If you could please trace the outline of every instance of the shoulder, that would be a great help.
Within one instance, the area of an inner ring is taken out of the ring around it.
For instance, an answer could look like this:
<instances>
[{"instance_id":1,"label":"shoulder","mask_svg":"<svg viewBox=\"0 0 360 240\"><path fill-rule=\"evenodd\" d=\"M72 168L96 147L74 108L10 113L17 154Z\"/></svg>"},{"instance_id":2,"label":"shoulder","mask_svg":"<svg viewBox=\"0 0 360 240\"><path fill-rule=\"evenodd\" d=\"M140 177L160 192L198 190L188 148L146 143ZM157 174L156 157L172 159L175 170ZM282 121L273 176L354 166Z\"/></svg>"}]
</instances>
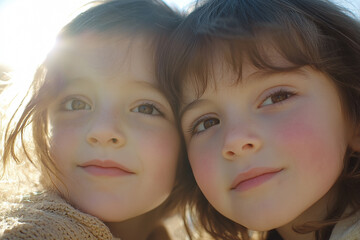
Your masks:
<instances>
[{"instance_id":1,"label":"shoulder","mask_svg":"<svg viewBox=\"0 0 360 240\"><path fill-rule=\"evenodd\" d=\"M353 215L336 224L330 238L330 240L356 240L360 239L360 212L358 212Z\"/></svg>"},{"instance_id":2,"label":"shoulder","mask_svg":"<svg viewBox=\"0 0 360 240\"><path fill-rule=\"evenodd\" d=\"M18 202L4 202L0 204L0 212L1 216L0 227L0 239L88 239L112 239L112 235L106 226L98 219L82 212L74 208L58 195L50 192L45 192L41 193L34 193L27 196Z\"/></svg>"}]
</instances>

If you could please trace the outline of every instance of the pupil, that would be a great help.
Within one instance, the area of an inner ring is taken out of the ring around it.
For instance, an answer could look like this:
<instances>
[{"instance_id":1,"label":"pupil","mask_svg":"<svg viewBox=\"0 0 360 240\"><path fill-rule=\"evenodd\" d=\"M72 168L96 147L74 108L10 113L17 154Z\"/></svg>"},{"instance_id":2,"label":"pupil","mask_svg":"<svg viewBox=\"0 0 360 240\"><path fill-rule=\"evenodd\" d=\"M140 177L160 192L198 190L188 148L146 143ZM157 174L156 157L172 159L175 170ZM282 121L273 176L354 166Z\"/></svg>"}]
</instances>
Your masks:
<instances>
[{"instance_id":1,"label":"pupil","mask_svg":"<svg viewBox=\"0 0 360 240\"><path fill-rule=\"evenodd\" d=\"M206 120L204 123L204 128L206 129L211 127L219 123L219 120L217 119L209 119L210 120Z\"/></svg>"},{"instance_id":2,"label":"pupil","mask_svg":"<svg viewBox=\"0 0 360 240\"><path fill-rule=\"evenodd\" d=\"M84 109L85 107L85 103L82 101L78 100L74 100L71 105L72 107L72 109Z\"/></svg>"},{"instance_id":3,"label":"pupil","mask_svg":"<svg viewBox=\"0 0 360 240\"><path fill-rule=\"evenodd\" d=\"M150 114L152 113L152 108L148 106L144 105L143 105L139 107L139 111L143 113Z\"/></svg>"},{"instance_id":4,"label":"pupil","mask_svg":"<svg viewBox=\"0 0 360 240\"><path fill-rule=\"evenodd\" d=\"M272 96L272 101L275 102L279 102L287 99L288 98L288 94L278 94L280 95Z\"/></svg>"}]
</instances>

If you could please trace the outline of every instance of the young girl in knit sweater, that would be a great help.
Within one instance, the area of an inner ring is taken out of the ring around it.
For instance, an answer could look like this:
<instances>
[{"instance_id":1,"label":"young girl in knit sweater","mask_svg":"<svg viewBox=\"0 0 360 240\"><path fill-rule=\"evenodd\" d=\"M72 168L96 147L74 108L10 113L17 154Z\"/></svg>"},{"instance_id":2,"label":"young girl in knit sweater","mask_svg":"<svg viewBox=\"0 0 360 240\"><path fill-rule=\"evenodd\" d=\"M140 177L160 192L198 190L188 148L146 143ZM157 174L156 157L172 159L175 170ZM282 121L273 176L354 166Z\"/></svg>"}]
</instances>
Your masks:
<instances>
[{"instance_id":1,"label":"young girl in knit sweater","mask_svg":"<svg viewBox=\"0 0 360 240\"><path fill-rule=\"evenodd\" d=\"M58 36L56 45L38 70L28 94L9 123L6 128L2 159L5 171L11 171L10 164L15 162L24 164L29 161L41 171L41 187L38 192L21 195L20 201L10 201L9 195L1 205L0 239L110 239L114 238L129 239L169 239L168 235L162 225L162 220L172 212L181 191L178 182L181 171L180 161L181 141L173 111L172 103L168 101L166 93L157 83L156 64L157 49L182 18L159 0L114 0L102 2L82 13L64 27Z\"/></svg>"},{"instance_id":2,"label":"young girl in knit sweater","mask_svg":"<svg viewBox=\"0 0 360 240\"><path fill-rule=\"evenodd\" d=\"M187 196L193 219L216 239L248 239L252 237L257 239L312 240L360 240L360 52L360 24L343 9L326 0L207 0L201 2L176 31L168 47L164 48L163 61L166 66L162 75L166 88L181 100L180 118L194 179L189 179ZM269 232L265 234L256 234L246 229Z\"/></svg>"}]
</instances>

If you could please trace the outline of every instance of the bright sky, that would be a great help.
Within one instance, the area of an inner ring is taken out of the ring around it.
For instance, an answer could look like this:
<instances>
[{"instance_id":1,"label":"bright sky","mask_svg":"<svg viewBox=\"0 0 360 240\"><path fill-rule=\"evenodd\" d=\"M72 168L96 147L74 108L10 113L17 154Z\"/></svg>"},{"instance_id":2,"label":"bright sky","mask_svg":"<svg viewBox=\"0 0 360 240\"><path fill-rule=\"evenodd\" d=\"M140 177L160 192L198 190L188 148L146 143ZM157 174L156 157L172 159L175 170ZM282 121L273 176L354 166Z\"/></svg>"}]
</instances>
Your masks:
<instances>
[{"instance_id":1,"label":"bright sky","mask_svg":"<svg viewBox=\"0 0 360 240\"><path fill-rule=\"evenodd\" d=\"M75 14L77 9L90 0L0 0L0 29L1 33L0 42L0 64L5 64L17 70L33 69L45 56L54 43L54 37L61 27L71 14ZM333 0L343 4L354 12L360 17L360 0ZM171 6L184 9L191 4L194 0L164 0Z\"/></svg>"}]
</instances>

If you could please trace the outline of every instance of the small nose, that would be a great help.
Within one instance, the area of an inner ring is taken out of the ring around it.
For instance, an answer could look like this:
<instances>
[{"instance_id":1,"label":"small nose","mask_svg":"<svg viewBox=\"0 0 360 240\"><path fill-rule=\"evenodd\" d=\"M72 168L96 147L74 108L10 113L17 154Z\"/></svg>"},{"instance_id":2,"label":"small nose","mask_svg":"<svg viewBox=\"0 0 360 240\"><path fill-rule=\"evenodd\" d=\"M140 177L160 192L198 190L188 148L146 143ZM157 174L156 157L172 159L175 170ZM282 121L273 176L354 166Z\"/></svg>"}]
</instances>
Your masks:
<instances>
[{"instance_id":1,"label":"small nose","mask_svg":"<svg viewBox=\"0 0 360 240\"><path fill-rule=\"evenodd\" d=\"M119 136L107 136L109 137L101 136L89 136L87 140L91 145L96 146L108 146L116 148L118 148L124 145L125 143L124 138Z\"/></svg>"},{"instance_id":2,"label":"small nose","mask_svg":"<svg viewBox=\"0 0 360 240\"><path fill-rule=\"evenodd\" d=\"M114 126L111 126L111 124L105 125L106 124L99 126L93 126L86 137L89 144L93 146L111 147L115 148L119 148L126 144L126 140L125 135L118 129Z\"/></svg>"},{"instance_id":3,"label":"small nose","mask_svg":"<svg viewBox=\"0 0 360 240\"><path fill-rule=\"evenodd\" d=\"M242 131L238 129L229 133L225 136L224 145L222 150L222 154L225 159L229 160L233 160L243 156L257 152L261 147L262 143L261 139L258 137Z\"/></svg>"}]
</instances>

